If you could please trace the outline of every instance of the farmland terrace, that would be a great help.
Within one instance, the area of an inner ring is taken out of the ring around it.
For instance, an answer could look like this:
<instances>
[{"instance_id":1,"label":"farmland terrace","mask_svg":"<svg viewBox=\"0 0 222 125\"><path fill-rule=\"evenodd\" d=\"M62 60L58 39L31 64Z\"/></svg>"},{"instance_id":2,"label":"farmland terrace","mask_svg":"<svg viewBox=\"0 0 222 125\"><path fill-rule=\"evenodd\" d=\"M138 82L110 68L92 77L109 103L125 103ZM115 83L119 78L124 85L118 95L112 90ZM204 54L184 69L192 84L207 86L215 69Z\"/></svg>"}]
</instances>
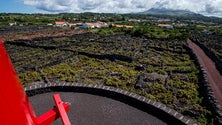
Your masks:
<instances>
[{"instance_id":1,"label":"farmland terrace","mask_svg":"<svg viewBox=\"0 0 222 125\"><path fill-rule=\"evenodd\" d=\"M122 89L148 98L165 104L171 108L186 116L194 119L203 124L211 124L213 118L210 112L203 103L203 96L198 92L199 84L199 71L192 58L189 53L186 40L176 39L151 39L143 37L136 37L121 32L110 35L101 35L101 34L86 32L88 33L74 33L70 35L37 37L29 39L8 39L5 44L18 74L24 86L27 86L39 84L45 84L66 82L73 83L80 83L94 85L104 85Z\"/></svg>"}]
</instances>

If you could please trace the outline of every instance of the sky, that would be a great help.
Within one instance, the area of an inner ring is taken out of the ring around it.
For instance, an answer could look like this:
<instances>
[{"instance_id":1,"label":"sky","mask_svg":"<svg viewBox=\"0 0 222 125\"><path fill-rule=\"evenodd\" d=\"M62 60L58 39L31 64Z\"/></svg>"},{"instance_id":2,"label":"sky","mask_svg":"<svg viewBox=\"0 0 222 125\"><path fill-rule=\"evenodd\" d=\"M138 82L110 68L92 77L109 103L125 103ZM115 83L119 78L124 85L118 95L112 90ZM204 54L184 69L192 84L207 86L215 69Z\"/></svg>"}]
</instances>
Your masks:
<instances>
[{"instance_id":1,"label":"sky","mask_svg":"<svg viewBox=\"0 0 222 125\"><path fill-rule=\"evenodd\" d=\"M142 12L147 10L151 8L162 8L173 9L188 10L208 16L215 16L222 17L222 0L0 0L1 7L0 8L0 13L4 13L2 12L9 13L65 13L63 12L72 13L90 12L109 13L123 13L138 12Z\"/></svg>"}]
</instances>

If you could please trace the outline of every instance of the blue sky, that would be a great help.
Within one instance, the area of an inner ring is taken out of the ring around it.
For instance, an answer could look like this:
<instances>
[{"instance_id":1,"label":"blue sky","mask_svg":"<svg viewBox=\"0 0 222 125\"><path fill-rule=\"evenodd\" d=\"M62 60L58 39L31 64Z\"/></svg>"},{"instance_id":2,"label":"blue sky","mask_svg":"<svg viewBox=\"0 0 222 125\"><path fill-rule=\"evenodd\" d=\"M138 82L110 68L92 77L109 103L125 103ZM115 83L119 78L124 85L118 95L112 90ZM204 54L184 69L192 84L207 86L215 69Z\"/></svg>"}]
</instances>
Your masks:
<instances>
[{"instance_id":1,"label":"blue sky","mask_svg":"<svg viewBox=\"0 0 222 125\"><path fill-rule=\"evenodd\" d=\"M217 16L222 17L222 0L1 0L0 14L4 12L9 13L54 13L71 12L75 13L86 12L90 12L117 13L121 13L140 12L145 11L151 8L158 8L177 9L188 10L205 15L210 16Z\"/></svg>"},{"instance_id":2,"label":"blue sky","mask_svg":"<svg viewBox=\"0 0 222 125\"><path fill-rule=\"evenodd\" d=\"M23 13L28 13L36 11L34 8L34 7L26 5L24 5L22 1L12 0L1 0L0 4L1 2L0 12L3 13L5 12L10 13L16 13L14 12Z\"/></svg>"}]
</instances>

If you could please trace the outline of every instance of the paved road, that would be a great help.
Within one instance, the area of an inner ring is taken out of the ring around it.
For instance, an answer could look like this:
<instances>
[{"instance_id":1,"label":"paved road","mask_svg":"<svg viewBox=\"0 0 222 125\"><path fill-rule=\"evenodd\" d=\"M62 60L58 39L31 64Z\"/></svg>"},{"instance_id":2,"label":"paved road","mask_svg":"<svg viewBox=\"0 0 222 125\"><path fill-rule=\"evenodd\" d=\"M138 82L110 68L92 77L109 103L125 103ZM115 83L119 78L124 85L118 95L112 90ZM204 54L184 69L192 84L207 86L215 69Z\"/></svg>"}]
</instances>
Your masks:
<instances>
[{"instance_id":1,"label":"paved road","mask_svg":"<svg viewBox=\"0 0 222 125\"><path fill-rule=\"evenodd\" d=\"M214 92L214 94L216 98L219 102L222 107L222 77L218 70L217 69L214 62L209 58L199 46L192 42L193 41L188 40L189 47L190 47L199 58L200 62L205 70L206 70L207 76L210 84Z\"/></svg>"},{"instance_id":2,"label":"paved road","mask_svg":"<svg viewBox=\"0 0 222 125\"><path fill-rule=\"evenodd\" d=\"M59 92L60 95L63 101L71 103L71 107L70 111L68 115L72 124L75 125L166 125L166 123L165 123L159 119L149 114L138 109L121 102L108 98L105 97L88 94L83 93L63 92ZM46 93L37 95L29 98L38 116L50 109L54 106L53 96L54 92L49 92L51 93ZM55 125L60 125L62 124L59 118L54 124Z\"/></svg>"}]
</instances>

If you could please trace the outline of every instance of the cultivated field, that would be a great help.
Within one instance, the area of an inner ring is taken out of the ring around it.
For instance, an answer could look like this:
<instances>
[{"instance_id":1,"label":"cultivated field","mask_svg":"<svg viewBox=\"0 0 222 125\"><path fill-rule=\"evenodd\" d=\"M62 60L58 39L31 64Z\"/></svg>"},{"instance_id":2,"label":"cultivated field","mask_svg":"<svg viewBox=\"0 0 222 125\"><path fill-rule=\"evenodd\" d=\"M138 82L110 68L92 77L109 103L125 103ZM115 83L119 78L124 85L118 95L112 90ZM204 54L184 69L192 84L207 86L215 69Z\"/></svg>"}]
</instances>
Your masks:
<instances>
[{"instance_id":1,"label":"cultivated field","mask_svg":"<svg viewBox=\"0 0 222 125\"><path fill-rule=\"evenodd\" d=\"M151 99L159 101L171 107L185 115L196 119L203 124L211 122L211 112L204 107L202 103L203 98L198 91L198 85L199 81L198 76L199 71L192 60L186 47L187 45L186 40L176 39L154 39L142 37L135 37L121 32L110 35L101 35L89 32L87 33L75 34L67 36L41 37L30 39L25 39L13 40L9 39L6 43L6 47L14 65L24 86L27 86L33 84L47 82L58 82L62 81L71 82L76 82L90 84L100 84L117 87L145 96Z\"/></svg>"}]
</instances>

